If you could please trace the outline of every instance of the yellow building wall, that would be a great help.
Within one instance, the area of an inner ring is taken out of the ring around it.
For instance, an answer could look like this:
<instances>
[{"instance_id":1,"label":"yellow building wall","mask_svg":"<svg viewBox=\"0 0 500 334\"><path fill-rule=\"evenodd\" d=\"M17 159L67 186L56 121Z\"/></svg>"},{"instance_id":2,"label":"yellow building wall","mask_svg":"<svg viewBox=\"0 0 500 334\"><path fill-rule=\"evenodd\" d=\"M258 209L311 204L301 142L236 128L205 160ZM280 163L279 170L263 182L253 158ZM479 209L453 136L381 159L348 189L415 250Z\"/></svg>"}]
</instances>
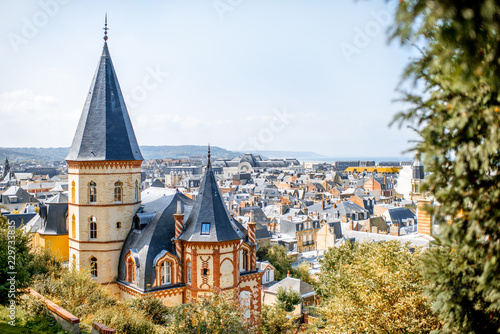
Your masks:
<instances>
[{"instance_id":1,"label":"yellow building wall","mask_svg":"<svg viewBox=\"0 0 500 334\"><path fill-rule=\"evenodd\" d=\"M36 232L35 241L35 245L45 249L49 249L53 255L57 256L63 262L69 260L69 240L68 235L42 235Z\"/></svg>"},{"instance_id":2,"label":"yellow building wall","mask_svg":"<svg viewBox=\"0 0 500 334\"><path fill-rule=\"evenodd\" d=\"M68 162L69 204L69 257L76 268L90 268L90 259L94 256L97 260L98 277L93 279L99 283L110 283L116 280L118 273L118 262L123 244L131 227L134 216L140 206L140 190L136 200L135 195L135 184L140 185L140 162L136 161L127 162ZM88 184L92 181L96 183L97 191L97 203L89 203ZM122 203L114 203L114 184L118 181L122 182ZM90 217L95 217L97 224L97 238L90 239ZM119 221L120 227L116 226ZM73 225L73 216L75 221Z\"/></svg>"}]
</instances>

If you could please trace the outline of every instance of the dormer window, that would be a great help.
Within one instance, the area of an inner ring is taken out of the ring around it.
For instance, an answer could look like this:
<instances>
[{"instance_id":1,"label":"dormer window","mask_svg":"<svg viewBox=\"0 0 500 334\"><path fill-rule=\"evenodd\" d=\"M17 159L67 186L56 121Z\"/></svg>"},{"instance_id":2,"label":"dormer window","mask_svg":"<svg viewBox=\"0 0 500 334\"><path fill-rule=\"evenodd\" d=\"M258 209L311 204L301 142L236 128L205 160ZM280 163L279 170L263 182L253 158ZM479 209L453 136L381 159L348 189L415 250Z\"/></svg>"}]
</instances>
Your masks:
<instances>
[{"instance_id":1,"label":"dormer window","mask_svg":"<svg viewBox=\"0 0 500 334\"><path fill-rule=\"evenodd\" d=\"M123 184L122 182L118 181L114 183L114 202L116 203L120 203L122 202Z\"/></svg>"},{"instance_id":2,"label":"dormer window","mask_svg":"<svg viewBox=\"0 0 500 334\"><path fill-rule=\"evenodd\" d=\"M97 201L97 196L96 183L93 181L91 181L88 185L89 203L96 203Z\"/></svg>"},{"instance_id":3,"label":"dormer window","mask_svg":"<svg viewBox=\"0 0 500 334\"><path fill-rule=\"evenodd\" d=\"M204 235L209 235L210 231L210 223L202 223L201 234Z\"/></svg>"},{"instance_id":4,"label":"dormer window","mask_svg":"<svg viewBox=\"0 0 500 334\"><path fill-rule=\"evenodd\" d=\"M167 261L165 261L161 263L160 269L161 285L166 285L171 284L171 262Z\"/></svg>"}]
</instances>

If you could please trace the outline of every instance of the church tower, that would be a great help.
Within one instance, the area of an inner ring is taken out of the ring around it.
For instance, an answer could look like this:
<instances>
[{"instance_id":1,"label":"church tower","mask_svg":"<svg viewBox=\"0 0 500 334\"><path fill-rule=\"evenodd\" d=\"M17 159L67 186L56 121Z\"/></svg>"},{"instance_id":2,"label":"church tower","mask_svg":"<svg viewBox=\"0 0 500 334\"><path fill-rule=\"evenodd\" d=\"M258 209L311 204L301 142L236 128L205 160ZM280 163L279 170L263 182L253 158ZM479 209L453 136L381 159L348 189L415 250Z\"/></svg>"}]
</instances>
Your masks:
<instances>
[{"instance_id":1,"label":"church tower","mask_svg":"<svg viewBox=\"0 0 500 334\"><path fill-rule=\"evenodd\" d=\"M118 273L118 263L123 244L130 230L134 215L141 206L140 191L142 155L138 146L129 116L108 49L106 24L103 50L79 121L70 151L66 159L68 164L69 204L69 261L75 268L88 268L95 281L104 284L110 284L111 291L119 292L115 283Z\"/></svg>"},{"instance_id":2,"label":"church tower","mask_svg":"<svg viewBox=\"0 0 500 334\"><path fill-rule=\"evenodd\" d=\"M10 165L8 160L6 157L3 170L2 175L2 179L6 177L10 171Z\"/></svg>"}]
</instances>

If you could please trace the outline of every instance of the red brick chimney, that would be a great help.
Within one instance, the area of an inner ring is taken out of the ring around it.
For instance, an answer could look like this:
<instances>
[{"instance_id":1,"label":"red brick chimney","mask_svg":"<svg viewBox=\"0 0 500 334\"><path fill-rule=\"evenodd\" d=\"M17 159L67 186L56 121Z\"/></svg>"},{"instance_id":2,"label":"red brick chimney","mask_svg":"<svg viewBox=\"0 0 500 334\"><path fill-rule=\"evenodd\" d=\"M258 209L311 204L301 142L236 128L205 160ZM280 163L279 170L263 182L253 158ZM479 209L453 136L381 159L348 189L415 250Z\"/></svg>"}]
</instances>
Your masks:
<instances>
[{"instance_id":1,"label":"red brick chimney","mask_svg":"<svg viewBox=\"0 0 500 334\"><path fill-rule=\"evenodd\" d=\"M182 260L182 246L180 240L177 240L181 234L183 230L183 221L184 215L182 212L182 205L181 201L177 201L177 212L172 216L174 216L175 224L175 243L177 256Z\"/></svg>"},{"instance_id":2,"label":"red brick chimney","mask_svg":"<svg viewBox=\"0 0 500 334\"><path fill-rule=\"evenodd\" d=\"M249 243L251 244L252 248L250 266L250 270L252 271L256 269L256 237L255 233L256 229L256 223L254 217L254 213L252 209L250 212L250 220L248 224L248 235Z\"/></svg>"},{"instance_id":3,"label":"red brick chimney","mask_svg":"<svg viewBox=\"0 0 500 334\"><path fill-rule=\"evenodd\" d=\"M427 205L431 205L432 201L427 199L422 199L417 201L417 232L421 234L431 235L432 233L432 216L425 210L425 206Z\"/></svg>"}]
</instances>

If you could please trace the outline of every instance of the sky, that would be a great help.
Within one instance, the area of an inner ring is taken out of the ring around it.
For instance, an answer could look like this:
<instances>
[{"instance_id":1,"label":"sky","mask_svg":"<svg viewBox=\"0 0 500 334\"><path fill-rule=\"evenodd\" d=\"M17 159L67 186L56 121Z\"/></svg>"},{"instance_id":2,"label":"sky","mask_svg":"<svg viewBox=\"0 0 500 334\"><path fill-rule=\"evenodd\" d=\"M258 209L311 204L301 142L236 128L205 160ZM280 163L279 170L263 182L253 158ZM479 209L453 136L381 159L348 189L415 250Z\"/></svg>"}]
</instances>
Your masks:
<instances>
[{"instance_id":1,"label":"sky","mask_svg":"<svg viewBox=\"0 0 500 334\"><path fill-rule=\"evenodd\" d=\"M60 0L14 1L0 0L0 68L3 79L0 83L0 147L69 147L103 48L104 15L108 15L108 46L139 145L212 145L239 151L266 150L312 151L330 157L394 157L411 148L415 134L405 127L389 126L395 114L406 106L396 102L402 73L416 51L395 42L388 44L387 28L392 24L395 1L371 0L234 0L94 1Z\"/></svg>"}]
</instances>

